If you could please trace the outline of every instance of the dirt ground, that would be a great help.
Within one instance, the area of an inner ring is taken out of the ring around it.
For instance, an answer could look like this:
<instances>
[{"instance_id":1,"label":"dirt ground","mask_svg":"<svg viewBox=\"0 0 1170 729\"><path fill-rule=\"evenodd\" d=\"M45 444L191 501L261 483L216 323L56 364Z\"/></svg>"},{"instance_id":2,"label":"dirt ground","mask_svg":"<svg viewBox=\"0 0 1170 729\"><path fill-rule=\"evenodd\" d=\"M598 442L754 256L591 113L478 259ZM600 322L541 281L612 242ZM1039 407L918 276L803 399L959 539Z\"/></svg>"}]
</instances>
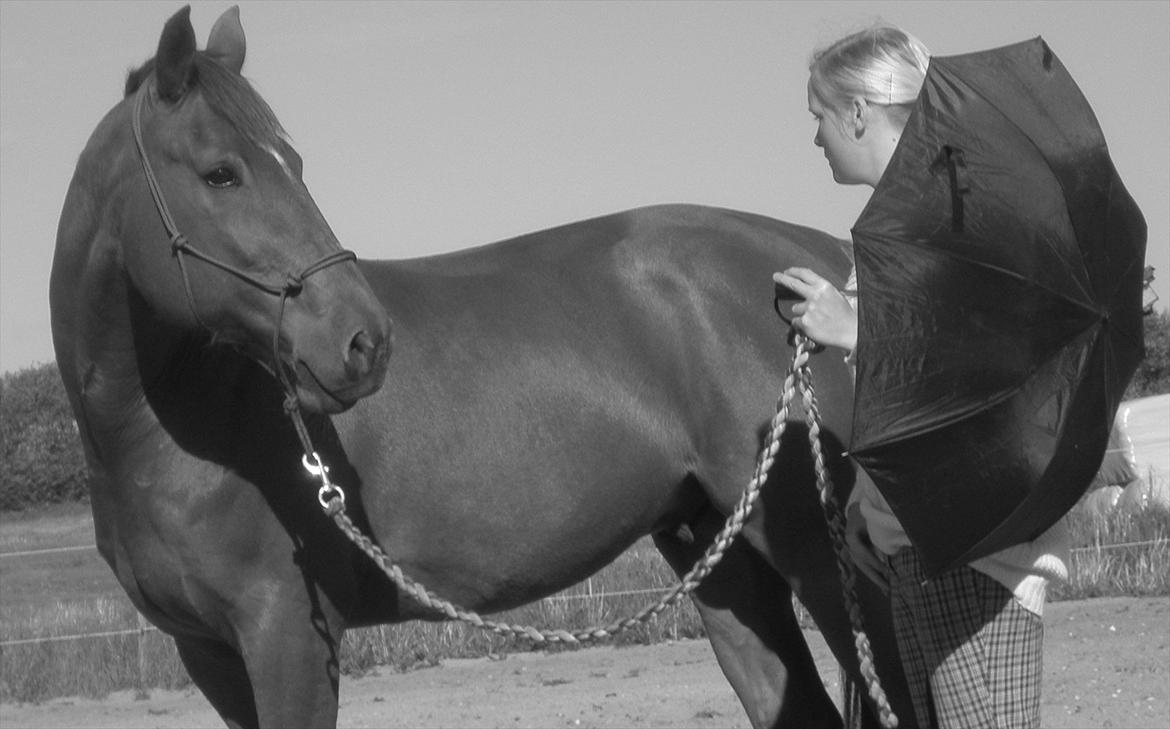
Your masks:
<instances>
[{"instance_id":1,"label":"dirt ground","mask_svg":"<svg viewBox=\"0 0 1170 729\"><path fill-rule=\"evenodd\" d=\"M400 674L390 672L343 680L339 723L343 727L461 727L738 728L749 724L705 642L690 641L645 647L621 648L602 647L551 655L536 653L511 655L504 658L448 661L441 666ZM1105 598L1049 604L1046 613L1043 725L1052 729L1100 727L1170 727L1170 598ZM222 726L214 712L195 690L178 692L153 691L148 699L136 701L132 693L118 693L105 700L60 699L41 705L0 705L0 724L6 729L24 727L165 728ZM835 665L816 632L807 634L831 695L838 694Z\"/></svg>"}]
</instances>

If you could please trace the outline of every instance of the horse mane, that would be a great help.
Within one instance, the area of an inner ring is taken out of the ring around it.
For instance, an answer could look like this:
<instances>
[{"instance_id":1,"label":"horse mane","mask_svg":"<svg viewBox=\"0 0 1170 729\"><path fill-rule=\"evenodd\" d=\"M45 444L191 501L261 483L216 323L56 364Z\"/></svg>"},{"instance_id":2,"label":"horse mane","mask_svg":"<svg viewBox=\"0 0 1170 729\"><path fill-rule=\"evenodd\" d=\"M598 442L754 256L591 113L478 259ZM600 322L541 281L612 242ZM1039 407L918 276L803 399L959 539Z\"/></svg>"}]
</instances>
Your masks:
<instances>
[{"instance_id":1,"label":"horse mane","mask_svg":"<svg viewBox=\"0 0 1170 729\"><path fill-rule=\"evenodd\" d=\"M229 70L205 52L196 52L188 92L200 91L211 109L227 121L250 142L259 147L277 147L279 142L287 139L287 134L268 105L245 78ZM152 58L136 69L128 73L123 96L131 96L154 73L156 60Z\"/></svg>"}]
</instances>

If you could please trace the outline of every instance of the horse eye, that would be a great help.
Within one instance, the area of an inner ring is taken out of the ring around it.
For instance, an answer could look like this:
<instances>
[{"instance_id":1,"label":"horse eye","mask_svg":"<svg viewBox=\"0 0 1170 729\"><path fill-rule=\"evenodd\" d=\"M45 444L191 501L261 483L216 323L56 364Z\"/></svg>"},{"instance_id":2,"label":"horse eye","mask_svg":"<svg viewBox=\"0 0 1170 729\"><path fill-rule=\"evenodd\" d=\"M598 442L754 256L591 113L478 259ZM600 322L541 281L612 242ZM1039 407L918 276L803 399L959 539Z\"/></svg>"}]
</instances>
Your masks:
<instances>
[{"instance_id":1,"label":"horse eye","mask_svg":"<svg viewBox=\"0 0 1170 729\"><path fill-rule=\"evenodd\" d=\"M208 185L217 188L226 188L238 184L239 181L231 167L221 166L204 175L204 179Z\"/></svg>"}]
</instances>

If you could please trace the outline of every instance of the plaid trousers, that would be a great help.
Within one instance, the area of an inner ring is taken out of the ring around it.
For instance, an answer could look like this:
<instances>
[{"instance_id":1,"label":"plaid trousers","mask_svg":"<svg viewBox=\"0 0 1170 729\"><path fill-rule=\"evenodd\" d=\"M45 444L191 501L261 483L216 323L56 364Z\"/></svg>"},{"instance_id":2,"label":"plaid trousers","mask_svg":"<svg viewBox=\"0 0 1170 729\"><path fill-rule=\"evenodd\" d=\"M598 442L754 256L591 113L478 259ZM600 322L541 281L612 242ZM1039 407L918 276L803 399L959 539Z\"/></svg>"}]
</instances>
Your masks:
<instances>
[{"instance_id":1,"label":"plaid trousers","mask_svg":"<svg viewBox=\"0 0 1170 729\"><path fill-rule=\"evenodd\" d=\"M1023 608L1004 585L966 565L927 581L914 548L905 548L889 558L893 617L897 642L919 725L947 729L1002 729L1031 728L1040 726L1040 692L1042 672L1043 618Z\"/></svg>"}]
</instances>

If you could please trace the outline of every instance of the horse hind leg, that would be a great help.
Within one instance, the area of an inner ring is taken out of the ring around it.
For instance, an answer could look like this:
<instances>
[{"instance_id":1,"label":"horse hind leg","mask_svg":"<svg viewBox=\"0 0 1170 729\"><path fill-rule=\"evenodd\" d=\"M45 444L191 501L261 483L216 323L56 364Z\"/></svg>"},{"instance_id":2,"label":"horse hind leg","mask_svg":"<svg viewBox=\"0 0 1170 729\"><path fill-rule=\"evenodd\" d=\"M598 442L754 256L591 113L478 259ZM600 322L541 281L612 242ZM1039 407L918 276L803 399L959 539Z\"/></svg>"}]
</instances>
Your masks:
<instances>
[{"instance_id":1,"label":"horse hind leg","mask_svg":"<svg viewBox=\"0 0 1170 729\"><path fill-rule=\"evenodd\" d=\"M233 729L242 729L258 726L258 716L252 686L242 657L230 646L218 640L185 636L175 638L175 643L182 661L192 679L229 727Z\"/></svg>"},{"instance_id":2,"label":"horse hind leg","mask_svg":"<svg viewBox=\"0 0 1170 729\"><path fill-rule=\"evenodd\" d=\"M720 667L739 698L753 727L841 727L841 717L826 691L794 613L789 586L743 539L734 541L718 565L692 595ZM680 575L688 571L701 556L723 523L723 517L709 505L687 528L654 535L656 546L673 569Z\"/></svg>"}]
</instances>

